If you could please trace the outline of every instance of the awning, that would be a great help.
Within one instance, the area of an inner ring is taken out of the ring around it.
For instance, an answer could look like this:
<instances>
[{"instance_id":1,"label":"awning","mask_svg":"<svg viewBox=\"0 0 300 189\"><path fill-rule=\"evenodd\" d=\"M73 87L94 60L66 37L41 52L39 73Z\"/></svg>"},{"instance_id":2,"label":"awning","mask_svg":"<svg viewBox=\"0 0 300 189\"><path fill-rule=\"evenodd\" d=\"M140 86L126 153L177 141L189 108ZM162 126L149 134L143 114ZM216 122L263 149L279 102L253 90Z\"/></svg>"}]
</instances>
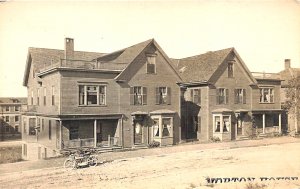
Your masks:
<instances>
[{"instance_id":1,"label":"awning","mask_svg":"<svg viewBox=\"0 0 300 189\"><path fill-rule=\"evenodd\" d=\"M155 115L170 114L175 114L176 112L171 110L165 109L159 109L161 110L157 110L150 112L150 115Z\"/></svg>"}]
</instances>

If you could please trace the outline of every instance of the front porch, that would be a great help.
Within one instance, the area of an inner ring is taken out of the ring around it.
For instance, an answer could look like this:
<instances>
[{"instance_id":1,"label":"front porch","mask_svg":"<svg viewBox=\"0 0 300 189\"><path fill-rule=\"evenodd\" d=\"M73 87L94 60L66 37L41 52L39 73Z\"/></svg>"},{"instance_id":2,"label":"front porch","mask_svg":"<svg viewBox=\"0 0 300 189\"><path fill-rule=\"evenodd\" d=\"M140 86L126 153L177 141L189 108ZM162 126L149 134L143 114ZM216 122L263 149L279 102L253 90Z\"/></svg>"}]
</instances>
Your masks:
<instances>
[{"instance_id":1,"label":"front porch","mask_svg":"<svg viewBox=\"0 0 300 189\"><path fill-rule=\"evenodd\" d=\"M62 150L80 148L122 148L122 131L123 127L122 122L123 124L122 116L120 117L110 117L98 119L68 119L60 120L56 131L58 136L57 138L56 145L57 149Z\"/></svg>"},{"instance_id":2,"label":"front porch","mask_svg":"<svg viewBox=\"0 0 300 189\"><path fill-rule=\"evenodd\" d=\"M255 129L256 134L260 136L265 136L275 134L281 134L283 129L282 128L282 110L275 110L273 111L252 111L253 121L253 126Z\"/></svg>"}]
</instances>

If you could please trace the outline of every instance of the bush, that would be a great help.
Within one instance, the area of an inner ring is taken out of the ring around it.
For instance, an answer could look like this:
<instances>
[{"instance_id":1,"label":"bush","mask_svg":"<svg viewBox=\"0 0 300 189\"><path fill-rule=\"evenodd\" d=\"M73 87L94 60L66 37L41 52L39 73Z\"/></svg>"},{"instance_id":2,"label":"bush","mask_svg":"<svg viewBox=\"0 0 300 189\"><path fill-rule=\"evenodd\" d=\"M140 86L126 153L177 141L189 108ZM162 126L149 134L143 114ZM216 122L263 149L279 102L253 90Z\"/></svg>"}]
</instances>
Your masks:
<instances>
[{"instance_id":1,"label":"bush","mask_svg":"<svg viewBox=\"0 0 300 189\"><path fill-rule=\"evenodd\" d=\"M156 141L153 141L147 145L149 146L147 147L151 148L155 148L160 146L160 142Z\"/></svg>"},{"instance_id":2,"label":"bush","mask_svg":"<svg viewBox=\"0 0 300 189\"><path fill-rule=\"evenodd\" d=\"M220 142L221 141L219 137L213 136L211 138L210 136L210 141L213 142Z\"/></svg>"}]
</instances>

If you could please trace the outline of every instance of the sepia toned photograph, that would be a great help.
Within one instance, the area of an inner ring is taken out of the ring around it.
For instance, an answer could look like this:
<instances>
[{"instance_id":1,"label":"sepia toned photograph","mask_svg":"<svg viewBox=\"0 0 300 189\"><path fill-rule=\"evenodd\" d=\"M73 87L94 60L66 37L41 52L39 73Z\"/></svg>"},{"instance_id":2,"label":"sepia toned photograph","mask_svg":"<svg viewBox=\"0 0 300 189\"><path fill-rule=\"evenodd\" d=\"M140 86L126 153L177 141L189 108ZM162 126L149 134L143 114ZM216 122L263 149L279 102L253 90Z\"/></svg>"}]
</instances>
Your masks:
<instances>
[{"instance_id":1,"label":"sepia toned photograph","mask_svg":"<svg viewBox=\"0 0 300 189\"><path fill-rule=\"evenodd\" d=\"M1 0L0 5L0 189L31 188L118 188L137 189L141 188L170 189L230 189L300 189L300 0L234 0L164 1L160 0L126 1L19 1Z\"/></svg>"}]
</instances>

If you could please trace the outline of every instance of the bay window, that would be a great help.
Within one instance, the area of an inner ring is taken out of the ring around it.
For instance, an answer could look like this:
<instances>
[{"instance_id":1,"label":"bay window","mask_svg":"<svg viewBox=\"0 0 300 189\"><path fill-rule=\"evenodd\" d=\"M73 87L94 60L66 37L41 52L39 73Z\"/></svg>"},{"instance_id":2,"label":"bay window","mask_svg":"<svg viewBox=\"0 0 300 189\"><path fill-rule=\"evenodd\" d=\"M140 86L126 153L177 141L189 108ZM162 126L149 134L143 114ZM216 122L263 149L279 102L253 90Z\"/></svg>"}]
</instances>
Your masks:
<instances>
[{"instance_id":1,"label":"bay window","mask_svg":"<svg viewBox=\"0 0 300 189\"><path fill-rule=\"evenodd\" d=\"M220 115L215 115L213 116L214 124L214 133L226 133L230 131L231 123L231 117L230 115L226 115L218 114Z\"/></svg>"}]
</instances>

